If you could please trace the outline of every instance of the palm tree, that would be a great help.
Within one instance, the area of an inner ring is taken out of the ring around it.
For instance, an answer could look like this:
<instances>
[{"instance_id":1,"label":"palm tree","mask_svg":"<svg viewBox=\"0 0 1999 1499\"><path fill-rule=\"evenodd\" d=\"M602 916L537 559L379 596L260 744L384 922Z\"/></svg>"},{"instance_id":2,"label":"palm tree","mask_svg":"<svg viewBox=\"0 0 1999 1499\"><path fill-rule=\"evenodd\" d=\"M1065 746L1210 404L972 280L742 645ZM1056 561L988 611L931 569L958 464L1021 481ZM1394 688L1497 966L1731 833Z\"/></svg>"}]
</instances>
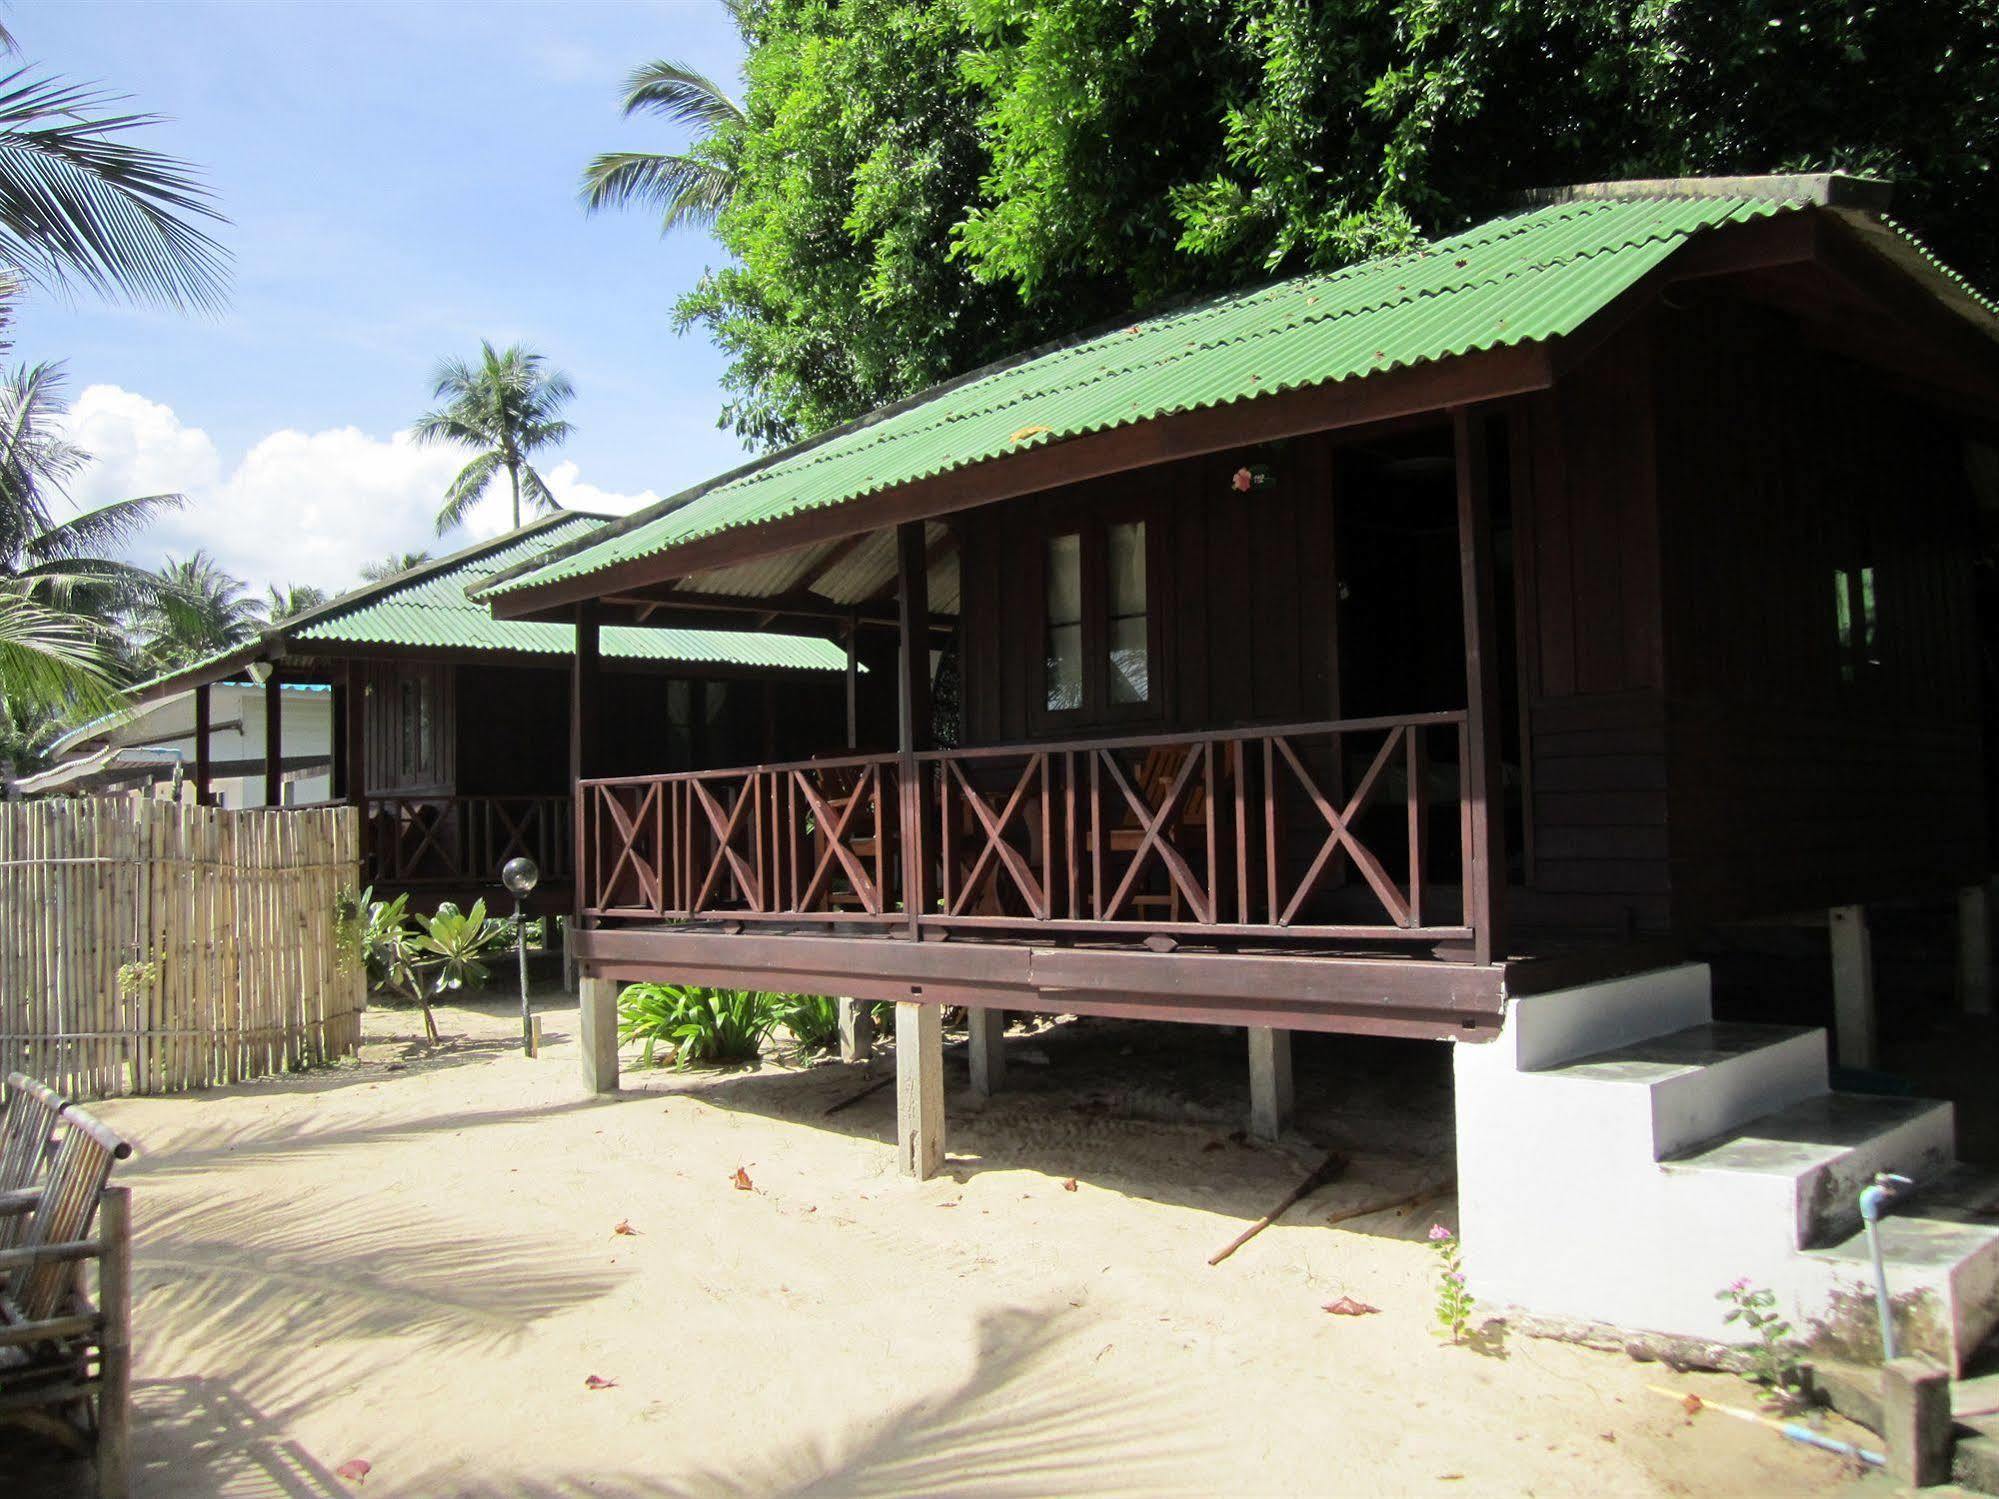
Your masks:
<instances>
[{"instance_id":1,"label":"palm tree","mask_svg":"<svg viewBox=\"0 0 1999 1499\"><path fill-rule=\"evenodd\" d=\"M225 222L195 170L180 159L130 142L128 136L161 122L157 115L116 111L124 97L21 69L0 76L0 261L43 287L128 295L180 307L215 308L223 299L229 253L195 221ZM0 51L13 51L12 38L0 33Z\"/></svg>"},{"instance_id":2,"label":"palm tree","mask_svg":"<svg viewBox=\"0 0 1999 1499\"><path fill-rule=\"evenodd\" d=\"M440 535L461 521L503 469L511 484L514 528L521 526L523 494L537 514L556 508L554 497L528 460L537 450L561 443L573 429L559 414L575 393L569 379L561 373L547 370L542 356L517 343L502 352L483 340L481 360L476 367L457 359L445 360L435 373L433 394L447 404L419 419L412 430L418 444L449 442L481 449L449 485L436 524Z\"/></svg>"},{"instance_id":3,"label":"palm tree","mask_svg":"<svg viewBox=\"0 0 1999 1499\"><path fill-rule=\"evenodd\" d=\"M105 554L119 550L160 513L185 503L179 494L161 494L114 502L58 520L55 511L68 483L90 460L90 454L60 435L60 421L66 408L58 365L21 366L0 377L0 695L14 704L48 706L64 701L80 711L101 712L109 705L118 663L118 641L111 624L115 617L145 606L178 614L180 600L164 594L157 576Z\"/></svg>"},{"instance_id":4,"label":"palm tree","mask_svg":"<svg viewBox=\"0 0 1999 1499\"><path fill-rule=\"evenodd\" d=\"M704 227L711 224L732 198L737 179L731 146L747 120L742 107L707 76L677 61L658 58L639 67L626 79L622 113L628 118L641 112L659 114L696 132L689 151L669 154L630 151L599 154L584 170L580 197L587 212L641 205L662 211L662 234L682 224ZM741 0L723 0L740 29L742 23Z\"/></svg>"},{"instance_id":5,"label":"palm tree","mask_svg":"<svg viewBox=\"0 0 1999 1499\"><path fill-rule=\"evenodd\" d=\"M371 583L383 582L431 560L431 554L424 550L412 550L392 554L377 562L364 565L359 571L362 582Z\"/></svg>"},{"instance_id":6,"label":"palm tree","mask_svg":"<svg viewBox=\"0 0 1999 1499\"><path fill-rule=\"evenodd\" d=\"M308 584L291 583L283 585L269 584L262 608L268 623L275 625L319 607L327 602L328 596L325 591Z\"/></svg>"},{"instance_id":7,"label":"palm tree","mask_svg":"<svg viewBox=\"0 0 1999 1499\"><path fill-rule=\"evenodd\" d=\"M133 624L140 637L140 648L148 664L157 671L170 671L245 642L264 621L262 603L245 593L245 583L222 569L214 557L202 549L183 559L168 558L155 575L158 586L134 612Z\"/></svg>"}]
</instances>

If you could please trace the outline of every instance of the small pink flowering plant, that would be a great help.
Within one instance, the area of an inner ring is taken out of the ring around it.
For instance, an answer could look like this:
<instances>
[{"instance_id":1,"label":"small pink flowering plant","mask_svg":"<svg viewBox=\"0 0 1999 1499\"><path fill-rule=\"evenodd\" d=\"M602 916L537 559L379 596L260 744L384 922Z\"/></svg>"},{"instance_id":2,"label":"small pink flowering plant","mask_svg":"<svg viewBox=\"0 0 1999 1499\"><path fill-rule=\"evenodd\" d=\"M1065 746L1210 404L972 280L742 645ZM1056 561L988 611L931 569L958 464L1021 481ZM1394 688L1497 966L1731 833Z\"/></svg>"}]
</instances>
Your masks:
<instances>
[{"instance_id":1,"label":"small pink flowering plant","mask_svg":"<svg viewBox=\"0 0 1999 1499\"><path fill-rule=\"evenodd\" d=\"M1475 1304L1467 1289L1462 1262L1462 1246L1457 1237L1442 1224L1433 1224L1427 1240L1439 1258L1439 1277L1437 1287L1436 1317L1440 1327L1448 1333L1454 1346L1462 1342Z\"/></svg>"}]
</instances>

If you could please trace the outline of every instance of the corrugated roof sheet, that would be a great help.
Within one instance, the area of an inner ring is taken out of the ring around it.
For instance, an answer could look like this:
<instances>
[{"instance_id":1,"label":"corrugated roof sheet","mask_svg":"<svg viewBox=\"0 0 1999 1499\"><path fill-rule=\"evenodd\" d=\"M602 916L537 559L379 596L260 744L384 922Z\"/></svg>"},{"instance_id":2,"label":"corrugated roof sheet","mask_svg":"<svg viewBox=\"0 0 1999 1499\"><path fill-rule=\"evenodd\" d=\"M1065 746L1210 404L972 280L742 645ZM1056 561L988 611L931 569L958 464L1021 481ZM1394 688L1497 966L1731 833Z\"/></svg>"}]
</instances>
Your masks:
<instances>
[{"instance_id":1,"label":"corrugated roof sheet","mask_svg":"<svg viewBox=\"0 0 1999 1499\"><path fill-rule=\"evenodd\" d=\"M691 497L674 497L653 516L490 589L501 594L589 574L716 533L832 505L1040 444L1158 417L1570 333L1691 238L1704 231L1804 205L1772 198L1700 196L1567 201L1502 218L1423 250L1217 297L972 376L744 470Z\"/></svg>"},{"instance_id":2,"label":"corrugated roof sheet","mask_svg":"<svg viewBox=\"0 0 1999 1499\"><path fill-rule=\"evenodd\" d=\"M414 569L385 589L362 589L351 603L336 599L285 632L300 642L344 643L567 656L574 651L574 628L567 624L495 620L484 606L469 599L466 590L549 547L580 536L601 524L601 518L572 513L553 522L527 527L496 545ZM680 663L813 670L844 670L844 650L826 640L772 633L609 626L602 631L601 648L606 657Z\"/></svg>"}]
</instances>

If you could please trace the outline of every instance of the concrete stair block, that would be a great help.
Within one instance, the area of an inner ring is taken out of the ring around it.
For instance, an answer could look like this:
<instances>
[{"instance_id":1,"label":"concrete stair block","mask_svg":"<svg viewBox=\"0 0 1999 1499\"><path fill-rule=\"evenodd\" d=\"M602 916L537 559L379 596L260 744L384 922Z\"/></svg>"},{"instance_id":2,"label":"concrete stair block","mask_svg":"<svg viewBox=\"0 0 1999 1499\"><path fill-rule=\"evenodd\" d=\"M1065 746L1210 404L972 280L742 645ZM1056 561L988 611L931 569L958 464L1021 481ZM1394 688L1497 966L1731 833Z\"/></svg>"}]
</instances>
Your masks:
<instances>
[{"instance_id":1,"label":"concrete stair block","mask_svg":"<svg viewBox=\"0 0 1999 1499\"><path fill-rule=\"evenodd\" d=\"M1789 1229L1788 1247L1801 1249L1842 1239L1860 1229L1857 1194L1878 1172L1891 1171L1923 1183L1940 1177L1952 1163L1955 1118L1948 1102L1825 1092L1752 1120L1663 1163L1677 1193L1696 1188L1713 1173L1726 1179L1713 1184L1748 1211L1763 1213Z\"/></svg>"},{"instance_id":2,"label":"concrete stair block","mask_svg":"<svg viewBox=\"0 0 1999 1499\"><path fill-rule=\"evenodd\" d=\"M1580 1086L1621 1092L1627 1100L1640 1099L1650 1126L1651 1159L1656 1161L1717 1136L1743 1122L1826 1091L1828 1079L1824 1032L1820 1029L1709 1022L1589 1055L1532 1073L1572 1092Z\"/></svg>"},{"instance_id":3,"label":"concrete stair block","mask_svg":"<svg viewBox=\"0 0 1999 1499\"><path fill-rule=\"evenodd\" d=\"M1894 1212L1879 1224L1890 1301L1900 1353L1919 1353L1939 1361L1955 1375L1999 1322L1999 1222L1973 1223ZM1870 1253L1865 1233L1856 1233L1832 1245L1800 1251L1798 1299L1803 1306L1823 1308L1801 1330L1814 1347L1857 1362L1878 1362L1881 1352Z\"/></svg>"}]
</instances>

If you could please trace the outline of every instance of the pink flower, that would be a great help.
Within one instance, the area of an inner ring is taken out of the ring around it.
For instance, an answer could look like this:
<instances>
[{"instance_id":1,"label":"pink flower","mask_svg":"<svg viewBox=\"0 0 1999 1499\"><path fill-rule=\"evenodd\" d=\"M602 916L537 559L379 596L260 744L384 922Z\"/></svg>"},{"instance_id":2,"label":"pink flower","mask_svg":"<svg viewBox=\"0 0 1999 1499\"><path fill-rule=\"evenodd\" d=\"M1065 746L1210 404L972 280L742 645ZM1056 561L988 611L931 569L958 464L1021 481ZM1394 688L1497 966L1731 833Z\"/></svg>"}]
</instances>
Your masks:
<instances>
[{"instance_id":1,"label":"pink flower","mask_svg":"<svg viewBox=\"0 0 1999 1499\"><path fill-rule=\"evenodd\" d=\"M1451 1231L1441 1224L1434 1224L1428 1235L1429 1240L1433 1242L1447 1240L1453 1237Z\"/></svg>"},{"instance_id":2,"label":"pink flower","mask_svg":"<svg viewBox=\"0 0 1999 1499\"><path fill-rule=\"evenodd\" d=\"M1746 1276L1731 1282L1730 1290L1737 1293L1743 1293L1748 1291L1750 1287L1750 1281Z\"/></svg>"},{"instance_id":3,"label":"pink flower","mask_svg":"<svg viewBox=\"0 0 1999 1499\"><path fill-rule=\"evenodd\" d=\"M1250 468L1246 466L1240 468L1233 474L1231 482L1234 489L1239 492L1247 492L1252 488L1254 481L1254 476Z\"/></svg>"}]
</instances>

